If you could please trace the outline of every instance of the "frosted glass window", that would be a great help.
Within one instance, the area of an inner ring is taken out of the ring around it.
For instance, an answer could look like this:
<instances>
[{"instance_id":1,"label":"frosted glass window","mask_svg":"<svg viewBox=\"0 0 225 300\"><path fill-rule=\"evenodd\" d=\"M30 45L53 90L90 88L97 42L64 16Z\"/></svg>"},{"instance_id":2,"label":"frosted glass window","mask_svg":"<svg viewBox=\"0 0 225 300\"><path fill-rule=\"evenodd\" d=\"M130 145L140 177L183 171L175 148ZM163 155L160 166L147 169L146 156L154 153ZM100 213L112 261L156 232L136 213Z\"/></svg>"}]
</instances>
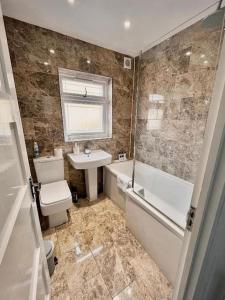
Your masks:
<instances>
[{"instance_id":1,"label":"frosted glass window","mask_svg":"<svg viewBox=\"0 0 225 300\"><path fill-rule=\"evenodd\" d=\"M73 141L95 139L112 138L112 79L108 77L59 68L59 74L60 90L63 119L65 141Z\"/></svg>"},{"instance_id":2,"label":"frosted glass window","mask_svg":"<svg viewBox=\"0 0 225 300\"><path fill-rule=\"evenodd\" d=\"M65 103L66 126L67 131L69 134L78 133L95 133L99 132L103 133L104 129L103 124L103 106L101 105L80 104L74 103Z\"/></svg>"}]
</instances>

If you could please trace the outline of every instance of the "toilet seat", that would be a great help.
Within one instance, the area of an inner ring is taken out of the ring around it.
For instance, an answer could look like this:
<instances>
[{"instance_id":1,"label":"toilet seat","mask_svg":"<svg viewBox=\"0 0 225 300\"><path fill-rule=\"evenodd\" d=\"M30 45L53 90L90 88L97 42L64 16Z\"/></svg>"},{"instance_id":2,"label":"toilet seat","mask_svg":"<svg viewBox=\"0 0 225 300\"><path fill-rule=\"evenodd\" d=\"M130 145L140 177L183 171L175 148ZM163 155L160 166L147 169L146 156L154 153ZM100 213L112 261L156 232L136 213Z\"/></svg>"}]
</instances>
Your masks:
<instances>
[{"instance_id":1,"label":"toilet seat","mask_svg":"<svg viewBox=\"0 0 225 300\"><path fill-rule=\"evenodd\" d=\"M72 196L66 180L62 180L62 181L55 182L42 185L40 193L40 203L42 214L45 216L47 216L61 212L61 211L69 209L72 205Z\"/></svg>"}]
</instances>

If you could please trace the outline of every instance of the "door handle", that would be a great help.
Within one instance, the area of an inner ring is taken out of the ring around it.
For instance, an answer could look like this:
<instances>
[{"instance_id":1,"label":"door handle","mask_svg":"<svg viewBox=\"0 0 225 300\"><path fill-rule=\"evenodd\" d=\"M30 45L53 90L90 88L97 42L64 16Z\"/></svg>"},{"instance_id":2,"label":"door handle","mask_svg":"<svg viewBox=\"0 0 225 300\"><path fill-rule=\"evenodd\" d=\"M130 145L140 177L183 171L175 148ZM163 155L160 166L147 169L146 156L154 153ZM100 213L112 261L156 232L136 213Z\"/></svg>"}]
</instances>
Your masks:
<instances>
[{"instance_id":1,"label":"door handle","mask_svg":"<svg viewBox=\"0 0 225 300\"><path fill-rule=\"evenodd\" d=\"M33 180L34 179L30 176L29 180L31 193L32 195L33 200L36 201L36 193L39 192L40 192L41 188L41 183L37 182L39 183L34 183Z\"/></svg>"}]
</instances>

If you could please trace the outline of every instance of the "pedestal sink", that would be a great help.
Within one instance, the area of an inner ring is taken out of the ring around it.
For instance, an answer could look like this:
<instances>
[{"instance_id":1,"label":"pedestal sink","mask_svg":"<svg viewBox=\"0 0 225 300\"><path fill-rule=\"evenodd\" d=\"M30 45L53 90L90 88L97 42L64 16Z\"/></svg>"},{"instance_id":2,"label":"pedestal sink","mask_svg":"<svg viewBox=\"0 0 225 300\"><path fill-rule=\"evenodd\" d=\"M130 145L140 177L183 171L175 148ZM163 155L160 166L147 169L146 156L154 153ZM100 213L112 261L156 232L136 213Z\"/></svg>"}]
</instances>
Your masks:
<instances>
[{"instance_id":1,"label":"pedestal sink","mask_svg":"<svg viewBox=\"0 0 225 300\"><path fill-rule=\"evenodd\" d=\"M88 154L83 153L79 154L76 154L72 153L68 154L68 157L71 164L75 169L84 169L85 171L85 181L87 193L87 195L90 201L96 200L98 196L97 189L97 168L111 163L112 159L112 155L102 150L95 150Z\"/></svg>"}]
</instances>

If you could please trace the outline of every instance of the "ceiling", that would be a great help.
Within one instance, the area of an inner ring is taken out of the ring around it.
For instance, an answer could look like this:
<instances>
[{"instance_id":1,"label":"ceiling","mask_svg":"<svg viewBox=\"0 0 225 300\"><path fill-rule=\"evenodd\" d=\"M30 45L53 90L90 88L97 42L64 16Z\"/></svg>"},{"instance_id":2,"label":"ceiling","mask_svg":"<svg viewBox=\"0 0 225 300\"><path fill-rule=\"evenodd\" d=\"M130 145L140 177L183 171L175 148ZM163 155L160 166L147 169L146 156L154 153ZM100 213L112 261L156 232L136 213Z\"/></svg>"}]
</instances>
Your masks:
<instances>
[{"instance_id":1,"label":"ceiling","mask_svg":"<svg viewBox=\"0 0 225 300\"><path fill-rule=\"evenodd\" d=\"M26 22L46 28L110 49L134 56L138 54L140 50L147 49L149 45L155 44L157 39L204 9L213 4L217 0L1 0L2 6L3 14ZM130 20L131 25L127 31L124 27L124 21ZM216 5L206 13L215 10ZM74 2L70 5L69 1ZM187 25L182 26L182 28L186 27Z\"/></svg>"}]
</instances>

